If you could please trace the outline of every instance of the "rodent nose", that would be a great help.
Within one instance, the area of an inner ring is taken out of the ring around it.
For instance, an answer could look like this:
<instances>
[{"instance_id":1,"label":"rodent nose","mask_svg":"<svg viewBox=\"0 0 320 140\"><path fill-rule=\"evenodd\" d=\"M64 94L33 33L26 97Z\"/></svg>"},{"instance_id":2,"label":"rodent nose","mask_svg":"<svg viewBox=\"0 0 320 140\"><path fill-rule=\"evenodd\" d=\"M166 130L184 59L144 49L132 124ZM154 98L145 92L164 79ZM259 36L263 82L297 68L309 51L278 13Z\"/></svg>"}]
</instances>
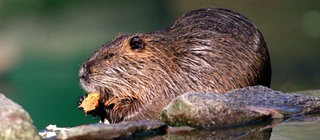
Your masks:
<instances>
[{"instance_id":1,"label":"rodent nose","mask_svg":"<svg viewBox=\"0 0 320 140\"><path fill-rule=\"evenodd\" d=\"M80 80L82 80L87 81L88 79L88 78L87 74L82 74L84 75L79 75Z\"/></svg>"},{"instance_id":2,"label":"rodent nose","mask_svg":"<svg viewBox=\"0 0 320 140\"><path fill-rule=\"evenodd\" d=\"M81 68L79 72L79 76L80 80L87 81L89 76L89 73L83 68Z\"/></svg>"}]
</instances>

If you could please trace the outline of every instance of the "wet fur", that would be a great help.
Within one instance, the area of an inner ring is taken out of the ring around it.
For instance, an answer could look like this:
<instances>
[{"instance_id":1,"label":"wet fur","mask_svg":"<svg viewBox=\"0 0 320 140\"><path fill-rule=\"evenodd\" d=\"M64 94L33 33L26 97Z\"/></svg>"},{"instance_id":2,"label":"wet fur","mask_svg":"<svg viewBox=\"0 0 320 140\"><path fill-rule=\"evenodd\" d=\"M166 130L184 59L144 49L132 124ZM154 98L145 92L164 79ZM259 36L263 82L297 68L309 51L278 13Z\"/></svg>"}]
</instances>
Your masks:
<instances>
[{"instance_id":1,"label":"wet fur","mask_svg":"<svg viewBox=\"0 0 320 140\"><path fill-rule=\"evenodd\" d=\"M253 85L263 85L269 87L271 78L271 66L267 47L261 34L257 28L245 17L237 13L223 9L209 9L201 9L189 12L175 21L170 27L162 30L144 34L143 33L120 35L115 40L108 42L94 52L86 62L84 62L79 72L81 84L87 92L99 91L101 94L101 102L105 108L94 113L102 119L106 118L109 122L114 123L122 121L148 119L153 119L159 115L162 110L172 99L181 94L189 92L209 92L224 93L230 90ZM136 37L138 44L133 48L132 37Z\"/></svg>"}]
</instances>

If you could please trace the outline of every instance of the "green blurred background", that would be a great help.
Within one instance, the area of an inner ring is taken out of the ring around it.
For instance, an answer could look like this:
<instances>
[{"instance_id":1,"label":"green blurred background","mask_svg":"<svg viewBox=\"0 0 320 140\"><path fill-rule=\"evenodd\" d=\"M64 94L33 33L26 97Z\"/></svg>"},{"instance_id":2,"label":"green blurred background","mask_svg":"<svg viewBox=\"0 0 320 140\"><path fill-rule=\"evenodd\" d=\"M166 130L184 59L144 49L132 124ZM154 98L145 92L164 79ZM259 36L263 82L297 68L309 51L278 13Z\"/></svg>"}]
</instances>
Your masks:
<instances>
[{"instance_id":1,"label":"green blurred background","mask_svg":"<svg viewBox=\"0 0 320 140\"><path fill-rule=\"evenodd\" d=\"M89 1L75 0L0 0L0 91L24 107L30 114L38 129L42 129L49 124L55 124L59 126L73 126L98 121L90 116L85 117L81 111L77 109L76 101L78 96L85 94L79 85L78 76L78 70L81 64L94 50L107 41L112 39L120 33L151 32L168 26L178 17L188 11L205 7L222 7L235 10L245 15L257 25L263 34L268 45L271 57L273 73L272 80L272 88L278 90L291 91L320 88L320 57L319 53L320 49L320 1L316 0L301 1L297 0L267 1L248 0L244 1L236 1L228 0L224 1L214 0L165 0L161 1L141 0L134 1L130 0Z\"/></svg>"}]
</instances>

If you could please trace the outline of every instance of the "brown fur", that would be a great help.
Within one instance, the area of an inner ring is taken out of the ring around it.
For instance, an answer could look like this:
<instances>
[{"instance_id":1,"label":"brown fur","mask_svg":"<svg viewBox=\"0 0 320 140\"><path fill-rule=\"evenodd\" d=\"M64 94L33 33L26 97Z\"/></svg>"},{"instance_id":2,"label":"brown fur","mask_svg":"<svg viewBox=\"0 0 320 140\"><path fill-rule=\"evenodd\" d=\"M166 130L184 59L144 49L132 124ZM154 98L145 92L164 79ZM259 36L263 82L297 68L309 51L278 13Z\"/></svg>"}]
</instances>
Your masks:
<instances>
[{"instance_id":1,"label":"brown fur","mask_svg":"<svg viewBox=\"0 0 320 140\"><path fill-rule=\"evenodd\" d=\"M102 109L98 111L97 115L102 119L106 118L112 123L123 121L131 120L152 119L158 116L162 110L172 99L181 94L189 92L209 92L224 93L231 90L247 86L258 85L270 86L271 74L271 68L268 51L264 40L258 29L245 17L237 13L223 9L201 9L189 12L175 21L170 27L156 32L121 35L114 40L106 43L100 48L95 51L87 61L83 63L79 73L82 85L87 92L100 91L103 105ZM105 112L99 114L100 111Z\"/></svg>"}]
</instances>

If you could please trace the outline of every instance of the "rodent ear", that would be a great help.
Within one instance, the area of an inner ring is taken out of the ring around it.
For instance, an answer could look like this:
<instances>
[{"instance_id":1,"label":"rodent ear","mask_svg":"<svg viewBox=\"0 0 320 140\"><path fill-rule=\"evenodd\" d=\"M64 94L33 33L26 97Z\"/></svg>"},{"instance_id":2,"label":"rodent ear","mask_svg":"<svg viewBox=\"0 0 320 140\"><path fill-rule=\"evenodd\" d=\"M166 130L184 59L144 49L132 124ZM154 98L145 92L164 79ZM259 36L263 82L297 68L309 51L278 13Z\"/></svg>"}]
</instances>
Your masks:
<instances>
[{"instance_id":1,"label":"rodent ear","mask_svg":"<svg viewBox=\"0 0 320 140\"><path fill-rule=\"evenodd\" d=\"M143 40L139 37L137 36L135 36L131 38L129 44L132 50L142 49L143 48L145 44Z\"/></svg>"}]
</instances>

